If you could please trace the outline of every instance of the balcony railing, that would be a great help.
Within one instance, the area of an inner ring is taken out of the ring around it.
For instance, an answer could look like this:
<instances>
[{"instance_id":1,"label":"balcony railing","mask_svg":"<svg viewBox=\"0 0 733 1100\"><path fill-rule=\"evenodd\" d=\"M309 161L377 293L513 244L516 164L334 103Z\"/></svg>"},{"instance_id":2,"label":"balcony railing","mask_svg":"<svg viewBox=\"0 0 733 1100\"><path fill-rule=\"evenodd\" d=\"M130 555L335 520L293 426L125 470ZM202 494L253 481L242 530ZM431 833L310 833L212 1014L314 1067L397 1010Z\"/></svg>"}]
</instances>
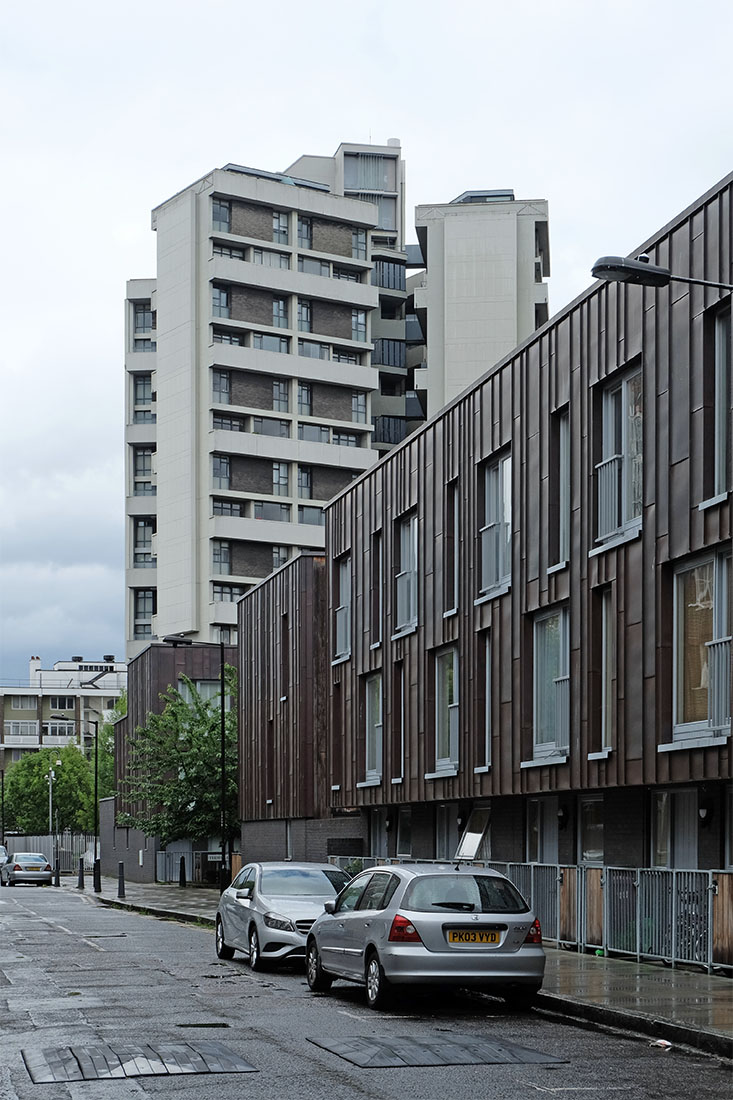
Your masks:
<instances>
[{"instance_id":1,"label":"balcony railing","mask_svg":"<svg viewBox=\"0 0 733 1100\"><path fill-rule=\"evenodd\" d=\"M731 637L706 642L709 656L708 722L712 729L725 729L731 727L731 682L730 659Z\"/></svg>"},{"instance_id":2,"label":"balcony railing","mask_svg":"<svg viewBox=\"0 0 733 1100\"><path fill-rule=\"evenodd\" d=\"M607 538L619 530L619 488L623 456L619 454L608 458L596 466L598 495L598 539Z\"/></svg>"},{"instance_id":3,"label":"balcony railing","mask_svg":"<svg viewBox=\"0 0 733 1100\"><path fill-rule=\"evenodd\" d=\"M554 679L555 691L555 713L556 728L555 732L557 749L567 749L569 745L570 713L570 678L568 674Z\"/></svg>"}]
</instances>

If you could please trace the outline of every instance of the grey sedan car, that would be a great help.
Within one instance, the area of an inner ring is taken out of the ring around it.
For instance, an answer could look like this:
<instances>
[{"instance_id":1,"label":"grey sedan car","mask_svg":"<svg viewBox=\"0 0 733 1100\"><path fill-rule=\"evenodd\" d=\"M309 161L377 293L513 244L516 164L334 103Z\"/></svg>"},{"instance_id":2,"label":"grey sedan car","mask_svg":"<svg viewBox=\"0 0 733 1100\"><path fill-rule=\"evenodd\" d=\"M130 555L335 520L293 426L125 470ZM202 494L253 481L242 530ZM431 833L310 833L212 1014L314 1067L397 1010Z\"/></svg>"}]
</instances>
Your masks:
<instances>
[{"instance_id":1,"label":"grey sedan car","mask_svg":"<svg viewBox=\"0 0 733 1100\"><path fill-rule=\"evenodd\" d=\"M17 852L11 854L0 870L0 886L14 886L20 884L50 885L52 881L52 867L45 855L38 853Z\"/></svg>"},{"instance_id":2,"label":"grey sedan car","mask_svg":"<svg viewBox=\"0 0 733 1100\"><path fill-rule=\"evenodd\" d=\"M369 1007L383 1008L393 987L417 984L475 988L504 997L513 1007L528 1008L542 985L545 963L540 926L523 897L509 880L494 870L473 867L427 864L382 867L365 871L355 877L334 901L328 902L307 936L306 968L308 983L313 992L326 992L337 977L364 985Z\"/></svg>"},{"instance_id":3,"label":"grey sedan car","mask_svg":"<svg viewBox=\"0 0 733 1100\"><path fill-rule=\"evenodd\" d=\"M305 955L306 934L328 900L333 900L349 881L350 875L328 864L283 862L248 863L237 875L230 886L221 896L216 917L216 953L222 959L232 958L236 949L247 953L251 968L258 971L270 964Z\"/></svg>"}]
</instances>

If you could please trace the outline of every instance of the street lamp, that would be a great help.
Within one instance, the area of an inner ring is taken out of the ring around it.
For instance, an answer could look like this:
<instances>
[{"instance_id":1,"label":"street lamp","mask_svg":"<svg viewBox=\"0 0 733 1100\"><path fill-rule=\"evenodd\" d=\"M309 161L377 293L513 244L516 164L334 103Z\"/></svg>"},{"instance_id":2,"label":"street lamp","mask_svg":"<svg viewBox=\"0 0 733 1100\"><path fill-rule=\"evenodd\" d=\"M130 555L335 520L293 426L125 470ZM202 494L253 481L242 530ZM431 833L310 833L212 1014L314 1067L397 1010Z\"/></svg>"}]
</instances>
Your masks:
<instances>
[{"instance_id":1,"label":"street lamp","mask_svg":"<svg viewBox=\"0 0 733 1100\"><path fill-rule=\"evenodd\" d=\"M93 888L96 893L101 892L101 865L99 855L99 811L98 788L98 738L99 722L87 718L87 724L94 727L94 850L93 873Z\"/></svg>"},{"instance_id":2,"label":"street lamp","mask_svg":"<svg viewBox=\"0 0 733 1100\"><path fill-rule=\"evenodd\" d=\"M733 290L733 284L724 283L672 274L670 269L651 264L647 255L643 254L636 259L616 256L605 256L598 259L592 267L592 275L596 278L611 282L620 282L653 287L665 287L672 281L726 290Z\"/></svg>"},{"instance_id":3,"label":"street lamp","mask_svg":"<svg viewBox=\"0 0 733 1100\"><path fill-rule=\"evenodd\" d=\"M220 894L227 889L230 880L227 874L226 845L226 738L225 709L225 643L221 638L219 644L220 670L220 819L221 841L221 858L219 878ZM173 646L184 645L190 646L194 644L193 640L183 635L168 635L160 639L165 643Z\"/></svg>"},{"instance_id":4,"label":"street lamp","mask_svg":"<svg viewBox=\"0 0 733 1100\"><path fill-rule=\"evenodd\" d=\"M56 777L54 766L49 765L49 769L46 776L49 787L49 837L53 837L53 783ZM55 767L62 766L62 761L58 758L55 763Z\"/></svg>"}]
</instances>

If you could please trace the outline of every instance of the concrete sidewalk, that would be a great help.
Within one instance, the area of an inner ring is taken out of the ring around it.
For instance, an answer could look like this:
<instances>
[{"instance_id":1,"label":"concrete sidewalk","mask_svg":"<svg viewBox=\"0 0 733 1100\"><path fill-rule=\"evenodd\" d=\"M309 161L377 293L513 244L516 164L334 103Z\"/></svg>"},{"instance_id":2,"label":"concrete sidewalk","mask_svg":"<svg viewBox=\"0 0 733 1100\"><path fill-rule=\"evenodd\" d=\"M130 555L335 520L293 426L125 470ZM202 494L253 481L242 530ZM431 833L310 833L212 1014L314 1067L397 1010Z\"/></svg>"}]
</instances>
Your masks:
<instances>
[{"instance_id":1,"label":"concrete sidewalk","mask_svg":"<svg viewBox=\"0 0 733 1100\"><path fill-rule=\"evenodd\" d=\"M733 977L713 975L691 969L672 969L662 965L547 948L547 965L543 989L537 1003L540 1008L637 1032L673 1043L682 1043L728 1058L733 1057ZM110 877L102 877L100 895L93 892L91 876L87 876L84 893L101 904L125 907L159 916L213 926L219 898L219 890L206 887L145 883L125 883L125 898L118 898L118 881ZM62 879L62 889L77 890L76 880Z\"/></svg>"}]
</instances>

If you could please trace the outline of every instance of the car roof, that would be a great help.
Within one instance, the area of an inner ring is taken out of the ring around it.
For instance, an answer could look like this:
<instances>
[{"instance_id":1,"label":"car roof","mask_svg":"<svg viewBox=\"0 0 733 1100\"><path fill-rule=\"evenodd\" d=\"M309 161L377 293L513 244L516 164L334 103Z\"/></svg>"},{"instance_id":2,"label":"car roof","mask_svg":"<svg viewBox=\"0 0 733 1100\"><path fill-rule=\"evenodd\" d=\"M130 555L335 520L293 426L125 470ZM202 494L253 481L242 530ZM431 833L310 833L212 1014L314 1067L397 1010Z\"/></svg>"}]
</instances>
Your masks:
<instances>
[{"instance_id":1,"label":"car roof","mask_svg":"<svg viewBox=\"0 0 733 1100\"><path fill-rule=\"evenodd\" d=\"M415 876L453 874L476 874L491 877L502 878L506 877L493 868L481 867L463 863L453 862L445 863L399 864L386 864L364 869L366 871L380 870L401 872L406 877Z\"/></svg>"},{"instance_id":2,"label":"car roof","mask_svg":"<svg viewBox=\"0 0 733 1100\"><path fill-rule=\"evenodd\" d=\"M246 866L258 867L264 870L300 870L311 871L315 870L332 871L338 871L342 869L330 864L310 862L278 861L254 861L245 865Z\"/></svg>"}]
</instances>

